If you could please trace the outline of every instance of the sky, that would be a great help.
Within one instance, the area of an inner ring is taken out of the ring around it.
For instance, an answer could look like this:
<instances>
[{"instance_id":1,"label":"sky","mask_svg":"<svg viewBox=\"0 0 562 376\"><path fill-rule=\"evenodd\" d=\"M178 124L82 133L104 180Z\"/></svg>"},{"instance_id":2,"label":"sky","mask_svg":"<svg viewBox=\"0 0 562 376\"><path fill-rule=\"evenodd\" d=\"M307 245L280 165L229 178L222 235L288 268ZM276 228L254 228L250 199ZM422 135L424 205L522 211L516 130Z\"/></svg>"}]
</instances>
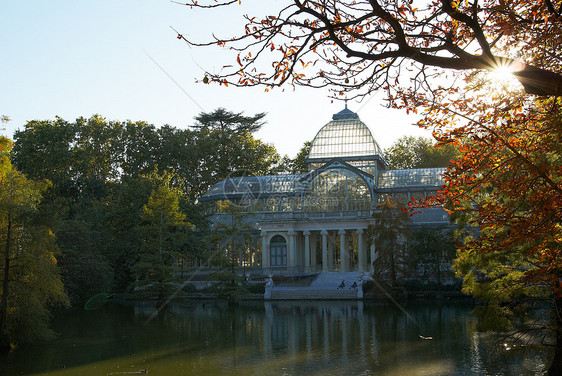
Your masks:
<instances>
[{"instance_id":1,"label":"sky","mask_svg":"<svg viewBox=\"0 0 562 376\"><path fill-rule=\"evenodd\" d=\"M28 120L53 120L58 116L68 121L99 114L109 121L142 120L159 127L166 124L183 129L193 124L195 116L202 112L210 112L219 107L249 115L265 112L267 124L256 134L257 138L274 145L280 154L294 157L305 142L312 140L321 127L331 120L331 116L345 108L342 101L331 101L327 91L300 87L280 89L265 92L263 88L239 88L197 83L206 71L217 72L225 65L236 63L220 48L191 48L184 42L177 39L174 29L192 39L205 42L213 34L230 37L244 30L243 14L256 15L276 12L285 1L279 0L242 0L242 5L214 11L195 10L166 0L101 0L91 1L33 0L17 1L3 1L0 5L0 50L3 56L0 60L0 115L7 115L11 121L0 126L0 133L12 139L14 131L23 129ZM361 103L349 100L348 109L358 113L362 121L367 124L381 147L388 148L401 137L408 135L431 137L429 133L415 126L416 117L402 111L385 108L382 93L365 99Z\"/></svg>"}]
</instances>

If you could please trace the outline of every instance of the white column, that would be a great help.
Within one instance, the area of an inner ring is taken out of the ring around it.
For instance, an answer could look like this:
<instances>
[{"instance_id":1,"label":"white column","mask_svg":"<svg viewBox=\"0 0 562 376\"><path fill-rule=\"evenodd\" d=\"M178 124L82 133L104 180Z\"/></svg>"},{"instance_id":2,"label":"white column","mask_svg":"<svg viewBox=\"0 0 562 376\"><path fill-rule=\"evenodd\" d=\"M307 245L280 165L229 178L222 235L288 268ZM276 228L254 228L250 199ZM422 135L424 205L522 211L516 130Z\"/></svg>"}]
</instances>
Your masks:
<instances>
[{"instance_id":1,"label":"white column","mask_svg":"<svg viewBox=\"0 0 562 376\"><path fill-rule=\"evenodd\" d=\"M370 271L374 273L374 262L376 259L376 251L374 243L370 245L370 254L371 258L370 263L371 261L370 267Z\"/></svg>"},{"instance_id":2,"label":"white column","mask_svg":"<svg viewBox=\"0 0 562 376\"><path fill-rule=\"evenodd\" d=\"M338 234L340 237L340 264L341 266L340 271L345 272L349 271L348 270L348 249L346 249L346 244L345 237L346 231L342 229L338 230Z\"/></svg>"},{"instance_id":3,"label":"white column","mask_svg":"<svg viewBox=\"0 0 562 376\"><path fill-rule=\"evenodd\" d=\"M322 239L322 271L327 273L328 269L328 262L327 241L327 237L328 233L325 229L321 231Z\"/></svg>"},{"instance_id":4,"label":"white column","mask_svg":"<svg viewBox=\"0 0 562 376\"><path fill-rule=\"evenodd\" d=\"M310 231L306 230L307 231L303 231L304 237L304 252L305 266L305 270L306 272L310 272L311 259L310 248Z\"/></svg>"},{"instance_id":5,"label":"white column","mask_svg":"<svg viewBox=\"0 0 562 376\"><path fill-rule=\"evenodd\" d=\"M346 256L347 270L345 271L351 271L352 269L352 260L353 252L350 253L350 246L352 241L351 236L350 234L346 234L344 237L345 241L344 244L347 257Z\"/></svg>"},{"instance_id":6,"label":"white column","mask_svg":"<svg viewBox=\"0 0 562 376\"><path fill-rule=\"evenodd\" d=\"M289 265L288 265L290 268L289 272L295 272L295 268L297 265L296 260L296 232L291 230L288 232L289 238Z\"/></svg>"},{"instance_id":7,"label":"white column","mask_svg":"<svg viewBox=\"0 0 562 376\"><path fill-rule=\"evenodd\" d=\"M317 242L317 238L315 233L312 233L310 239L310 262L313 269L312 271L316 272L317 271L316 267L317 265L316 248Z\"/></svg>"},{"instance_id":8,"label":"white column","mask_svg":"<svg viewBox=\"0 0 562 376\"><path fill-rule=\"evenodd\" d=\"M334 268L334 256L335 240L333 236L329 236L328 239L328 270L333 272Z\"/></svg>"},{"instance_id":9,"label":"white column","mask_svg":"<svg viewBox=\"0 0 562 376\"><path fill-rule=\"evenodd\" d=\"M358 236L357 240L358 252L358 271L361 272L365 272L365 249L363 241L363 229L357 229L356 232Z\"/></svg>"},{"instance_id":10,"label":"white column","mask_svg":"<svg viewBox=\"0 0 562 376\"><path fill-rule=\"evenodd\" d=\"M267 232L263 230L260 233L262 240L262 269L269 268L270 268L270 256L268 251L267 240Z\"/></svg>"}]
</instances>

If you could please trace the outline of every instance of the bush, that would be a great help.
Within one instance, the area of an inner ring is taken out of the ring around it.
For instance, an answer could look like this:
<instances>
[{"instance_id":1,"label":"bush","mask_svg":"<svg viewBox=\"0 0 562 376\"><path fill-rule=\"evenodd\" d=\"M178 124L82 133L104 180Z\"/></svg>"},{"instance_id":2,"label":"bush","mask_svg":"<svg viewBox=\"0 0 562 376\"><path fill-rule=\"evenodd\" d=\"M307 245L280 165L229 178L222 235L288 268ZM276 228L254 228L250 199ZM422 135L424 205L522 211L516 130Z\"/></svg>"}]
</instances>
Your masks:
<instances>
[{"instance_id":1,"label":"bush","mask_svg":"<svg viewBox=\"0 0 562 376\"><path fill-rule=\"evenodd\" d=\"M363 291L364 294L372 291L374 286L374 282L371 280L367 280L367 281L363 283L362 287Z\"/></svg>"},{"instance_id":2,"label":"bush","mask_svg":"<svg viewBox=\"0 0 562 376\"><path fill-rule=\"evenodd\" d=\"M246 286L245 286L242 278L234 273L226 271L221 271L210 274L208 279L214 281L212 285L205 289L205 292L216 295L217 297L226 299L230 302L235 302L246 296L249 292Z\"/></svg>"},{"instance_id":3,"label":"bush","mask_svg":"<svg viewBox=\"0 0 562 376\"><path fill-rule=\"evenodd\" d=\"M254 294L264 294L265 292L265 283L251 283L253 284L248 284L247 288L248 288L249 293Z\"/></svg>"},{"instance_id":4,"label":"bush","mask_svg":"<svg viewBox=\"0 0 562 376\"><path fill-rule=\"evenodd\" d=\"M196 286L192 283L186 283L183 288L184 292L197 292L197 290Z\"/></svg>"}]
</instances>

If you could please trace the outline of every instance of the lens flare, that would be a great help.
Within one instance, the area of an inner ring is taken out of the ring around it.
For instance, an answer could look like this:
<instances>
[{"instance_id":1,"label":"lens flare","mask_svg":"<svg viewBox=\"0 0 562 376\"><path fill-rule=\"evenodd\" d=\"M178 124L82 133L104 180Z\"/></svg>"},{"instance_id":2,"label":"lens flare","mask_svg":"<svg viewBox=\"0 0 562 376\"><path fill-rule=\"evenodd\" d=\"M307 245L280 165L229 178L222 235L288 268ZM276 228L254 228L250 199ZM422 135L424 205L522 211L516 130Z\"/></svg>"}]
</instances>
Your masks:
<instances>
[{"instance_id":1,"label":"lens flare","mask_svg":"<svg viewBox=\"0 0 562 376\"><path fill-rule=\"evenodd\" d=\"M524 69L524 63L516 61L510 61L508 62L501 62L493 69L488 72L488 77L491 84L495 86L502 87L509 90L514 90L520 87L520 83L514 75L514 72Z\"/></svg>"}]
</instances>

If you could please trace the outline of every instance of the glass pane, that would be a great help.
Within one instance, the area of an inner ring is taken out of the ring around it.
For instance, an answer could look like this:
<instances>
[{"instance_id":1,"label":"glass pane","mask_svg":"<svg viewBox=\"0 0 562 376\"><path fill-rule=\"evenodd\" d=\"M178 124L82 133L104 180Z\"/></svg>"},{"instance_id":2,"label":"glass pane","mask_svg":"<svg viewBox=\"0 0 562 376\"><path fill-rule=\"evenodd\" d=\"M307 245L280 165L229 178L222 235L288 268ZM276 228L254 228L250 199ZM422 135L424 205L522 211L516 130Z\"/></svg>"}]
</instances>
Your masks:
<instances>
[{"instance_id":1,"label":"glass pane","mask_svg":"<svg viewBox=\"0 0 562 376\"><path fill-rule=\"evenodd\" d=\"M305 202L306 210L313 211L343 211L368 209L371 205L371 199L370 192L366 183L360 176L346 169L332 169L324 172L315 177L310 184Z\"/></svg>"},{"instance_id":2,"label":"glass pane","mask_svg":"<svg viewBox=\"0 0 562 376\"><path fill-rule=\"evenodd\" d=\"M310 159L321 158L339 158L365 156L382 155L381 149L368 128L364 123L357 119L348 120L331 121L319 131L312 143L309 155Z\"/></svg>"},{"instance_id":3,"label":"glass pane","mask_svg":"<svg viewBox=\"0 0 562 376\"><path fill-rule=\"evenodd\" d=\"M426 168L422 169L412 169L394 170L382 171L379 177L378 184L378 188L392 188L418 186L442 186L444 183L442 176L446 169L447 168Z\"/></svg>"}]
</instances>

